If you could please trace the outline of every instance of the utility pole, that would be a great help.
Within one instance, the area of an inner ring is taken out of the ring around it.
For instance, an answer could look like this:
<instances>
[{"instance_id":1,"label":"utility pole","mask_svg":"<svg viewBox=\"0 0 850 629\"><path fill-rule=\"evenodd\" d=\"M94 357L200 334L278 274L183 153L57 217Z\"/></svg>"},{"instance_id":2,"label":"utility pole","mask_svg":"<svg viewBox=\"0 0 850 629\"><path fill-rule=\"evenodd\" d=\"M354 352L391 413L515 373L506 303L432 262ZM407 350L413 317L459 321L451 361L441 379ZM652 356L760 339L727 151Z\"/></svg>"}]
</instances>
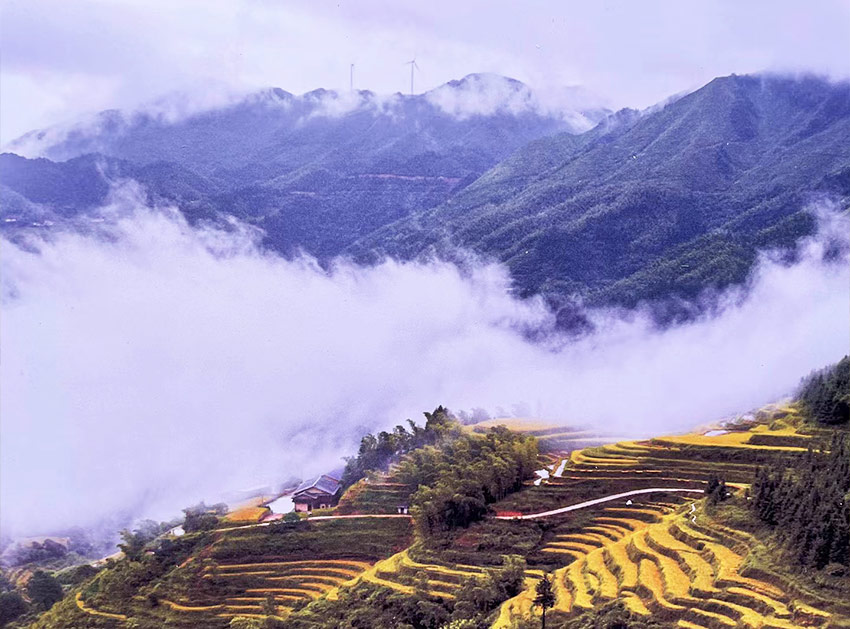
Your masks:
<instances>
[{"instance_id":1,"label":"utility pole","mask_svg":"<svg viewBox=\"0 0 850 629\"><path fill-rule=\"evenodd\" d=\"M410 65L411 76L410 77L410 94L413 95L414 93L414 71L419 69L415 58L408 62L406 62L406 65Z\"/></svg>"}]
</instances>

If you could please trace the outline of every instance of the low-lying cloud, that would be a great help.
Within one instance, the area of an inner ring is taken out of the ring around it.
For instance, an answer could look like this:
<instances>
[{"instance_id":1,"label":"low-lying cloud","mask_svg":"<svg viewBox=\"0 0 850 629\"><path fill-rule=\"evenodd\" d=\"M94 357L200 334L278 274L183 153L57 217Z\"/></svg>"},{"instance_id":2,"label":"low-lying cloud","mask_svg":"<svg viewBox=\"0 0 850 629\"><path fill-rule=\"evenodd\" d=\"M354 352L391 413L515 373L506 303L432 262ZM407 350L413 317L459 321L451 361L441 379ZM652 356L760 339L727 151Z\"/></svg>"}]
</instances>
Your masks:
<instances>
[{"instance_id":1,"label":"low-lying cloud","mask_svg":"<svg viewBox=\"0 0 850 629\"><path fill-rule=\"evenodd\" d=\"M231 232L188 227L176 210L126 209L137 202L125 198L114 203L112 222L32 238L26 243L2 241L2 428L0 473L3 527L20 530L90 522L109 510L123 509L163 517L200 498L214 499L226 491L323 471L352 450L363 431L385 428L442 403L454 409L523 409L547 420L586 424L632 436L675 431L752 408L788 394L803 375L846 354L850 288L846 256L824 261L824 237L805 243L793 267L766 257L758 265L745 300L731 292L718 315L662 331L638 313L626 319L602 312L589 313L598 331L577 341L530 342L522 330L553 327L553 316L539 300L520 301L510 296L510 278L503 267L481 262L463 270L449 263L384 263L368 269L340 261L328 272L306 257L289 260L260 249L250 228L235 226ZM830 214L822 230L847 246L847 215Z\"/></svg>"}]
</instances>

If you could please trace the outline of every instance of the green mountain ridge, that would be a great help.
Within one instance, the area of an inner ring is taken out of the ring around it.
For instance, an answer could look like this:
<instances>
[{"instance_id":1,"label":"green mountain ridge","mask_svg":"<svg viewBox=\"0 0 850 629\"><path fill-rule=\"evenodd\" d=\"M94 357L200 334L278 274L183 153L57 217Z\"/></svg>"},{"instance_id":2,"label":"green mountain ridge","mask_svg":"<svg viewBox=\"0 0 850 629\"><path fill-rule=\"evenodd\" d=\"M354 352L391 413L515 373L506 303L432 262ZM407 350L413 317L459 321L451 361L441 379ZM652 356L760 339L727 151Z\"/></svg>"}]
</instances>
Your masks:
<instances>
[{"instance_id":1,"label":"green mountain ridge","mask_svg":"<svg viewBox=\"0 0 850 629\"><path fill-rule=\"evenodd\" d=\"M789 246L813 231L814 223L805 206L822 193L845 201L850 191L850 86L813 78L733 76L716 79L699 90L649 113L619 112L593 130L577 136L558 135L531 142L438 207L418 212L383 228L355 244L349 251L364 258L386 255L405 258L458 246L491 256L508 265L521 294L578 293L591 305L634 306L641 301L674 297L692 299L702 291L744 281L760 249Z\"/></svg>"}]
</instances>

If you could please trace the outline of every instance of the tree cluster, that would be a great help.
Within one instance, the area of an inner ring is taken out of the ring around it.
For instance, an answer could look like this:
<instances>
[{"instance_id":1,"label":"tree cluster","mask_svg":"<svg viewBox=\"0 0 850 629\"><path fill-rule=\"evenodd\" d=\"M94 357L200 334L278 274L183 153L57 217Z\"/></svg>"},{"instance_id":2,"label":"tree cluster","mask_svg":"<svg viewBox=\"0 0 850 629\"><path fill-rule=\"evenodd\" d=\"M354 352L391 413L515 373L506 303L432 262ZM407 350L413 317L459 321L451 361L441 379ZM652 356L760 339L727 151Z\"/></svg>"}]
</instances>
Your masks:
<instances>
[{"instance_id":1,"label":"tree cluster","mask_svg":"<svg viewBox=\"0 0 850 629\"><path fill-rule=\"evenodd\" d=\"M846 423L850 420L850 356L845 356L840 362L823 370L814 372L803 381L798 392L798 398L807 414L819 422L832 425Z\"/></svg>"},{"instance_id":2,"label":"tree cluster","mask_svg":"<svg viewBox=\"0 0 850 629\"><path fill-rule=\"evenodd\" d=\"M760 520L774 527L790 552L802 566L820 569L831 563L850 565L850 476L850 439L845 435L836 434L826 450L809 449L794 469L787 469L781 466L759 469L753 482L751 506Z\"/></svg>"},{"instance_id":3,"label":"tree cluster","mask_svg":"<svg viewBox=\"0 0 850 629\"><path fill-rule=\"evenodd\" d=\"M209 506L202 502L198 504L184 509L183 510L185 516L183 527L185 533L210 530L216 527L219 521L219 517L225 515L228 510L227 505L223 503L219 503Z\"/></svg>"},{"instance_id":4,"label":"tree cluster","mask_svg":"<svg viewBox=\"0 0 850 629\"><path fill-rule=\"evenodd\" d=\"M466 526L486 515L488 504L504 498L507 494L520 488L524 480L532 475L535 468L538 451L536 438L512 432L503 427L496 427L483 436L474 436L460 433L450 440L444 440L439 448L430 446L412 451L399 465L396 474L400 481L417 488L411 499L411 510L419 533L424 536Z\"/></svg>"},{"instance_id":5,"label":"tree cluster","mask_svg":"<svg viewBox=\"0 0 850 629\"><path fill-rule=\"evenodd\" d=\"M408 452L429 445L435 445L451 433L457 431L457 425L448 411L440 405L431 413L424 413L426 420L424 428L411 420L407 420L409 428L397 424L392 432L382 431L376 435L368 434L362 437L357 456L348 458L341 482L344 489L365 477L369 471L385 470L389 464Z\"/></svg>"}]
</instances>

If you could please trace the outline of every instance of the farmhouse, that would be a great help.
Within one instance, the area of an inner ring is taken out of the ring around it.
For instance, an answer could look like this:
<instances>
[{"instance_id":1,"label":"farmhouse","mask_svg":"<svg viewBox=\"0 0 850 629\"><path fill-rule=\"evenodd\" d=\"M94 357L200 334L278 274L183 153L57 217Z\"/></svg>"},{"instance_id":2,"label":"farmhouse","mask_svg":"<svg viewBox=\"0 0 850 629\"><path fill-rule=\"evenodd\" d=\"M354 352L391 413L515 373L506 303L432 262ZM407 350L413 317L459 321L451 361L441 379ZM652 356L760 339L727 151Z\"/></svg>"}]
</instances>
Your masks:
<instances>
[{"instance_id":1,"label":"farmhouse","mask_svg":"<svg viewBox=\"0 0 850 629\"><path fill-rule=\"evenodd\" d=\"M328 474L324 474L303 483L295 490L292 498L296 512L308 512L314 509L328 508L336 505L340 491L340 480Z\"/></svg>"}]
</instances>

